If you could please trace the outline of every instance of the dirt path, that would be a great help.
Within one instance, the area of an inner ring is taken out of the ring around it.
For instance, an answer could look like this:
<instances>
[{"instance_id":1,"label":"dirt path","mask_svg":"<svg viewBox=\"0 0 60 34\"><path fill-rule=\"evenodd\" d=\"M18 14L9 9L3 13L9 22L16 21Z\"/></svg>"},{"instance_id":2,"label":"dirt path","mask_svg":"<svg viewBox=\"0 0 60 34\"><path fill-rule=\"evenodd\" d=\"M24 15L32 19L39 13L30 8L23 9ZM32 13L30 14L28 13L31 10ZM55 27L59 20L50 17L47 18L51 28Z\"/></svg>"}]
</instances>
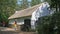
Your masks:
<instances>
[{"instance_id":1,"label":"dirt path","mask_svg":"<svg viewBox=\"0 0 60 34\"><path fill-rule=\"evenodd\" d=\"M25 32L15 31L14 29L10 28L0 27L0 34L37 34L34 32Z\"/></svg>"},{"instance_id":2,"label":"dirt path","mask_svg":"<svg viewBox=\"0 0 60 34\"><path fill-rule=\"evenodd\" d=\"M37 34L34 32L19 32L7 31L0 31L0 34Z\"/></svg>"}]
</instances>

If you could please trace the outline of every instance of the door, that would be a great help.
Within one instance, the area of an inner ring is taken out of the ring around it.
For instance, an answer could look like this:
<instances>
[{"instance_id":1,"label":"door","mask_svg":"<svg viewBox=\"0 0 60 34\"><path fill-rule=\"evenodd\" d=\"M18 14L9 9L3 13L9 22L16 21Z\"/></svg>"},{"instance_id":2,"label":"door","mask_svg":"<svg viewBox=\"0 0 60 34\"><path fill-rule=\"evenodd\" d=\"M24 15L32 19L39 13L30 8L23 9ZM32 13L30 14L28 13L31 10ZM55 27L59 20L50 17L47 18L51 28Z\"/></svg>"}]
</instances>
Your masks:
<instances>
[{"instance_id":1,"label":"door","mask_svg":"<svg viewBox=\"0 0 60 34\"><path fill-rule=\"evenodd\" d=\"M25 30L28 31L29 31L29 30L31 27L31 20L29 19L25 19L24 22Z\"/></svg>"}]
</instances>

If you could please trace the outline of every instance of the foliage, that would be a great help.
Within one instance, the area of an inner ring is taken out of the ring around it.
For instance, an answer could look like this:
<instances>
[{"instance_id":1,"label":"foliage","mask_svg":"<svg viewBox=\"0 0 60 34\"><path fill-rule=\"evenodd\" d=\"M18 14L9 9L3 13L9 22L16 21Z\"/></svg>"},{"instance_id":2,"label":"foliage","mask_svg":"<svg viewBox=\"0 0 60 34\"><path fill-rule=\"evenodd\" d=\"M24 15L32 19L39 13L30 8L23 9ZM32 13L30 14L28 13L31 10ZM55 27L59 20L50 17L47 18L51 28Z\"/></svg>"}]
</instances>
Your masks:
<instances>
[{"instance_id":1,"label":"foliage","mask_svg":"<svg viewBox=\"0 0 60 34\"><path fill-rule=\"evenodd\" d=\"M57 34L60 30L59 29L60 25L59 27L60 23L59 18L60 20L59 15L60 13L56 13L51 16L47 16L39 18L38 22L37 20L38 26L37 25L38 34L54 34L55 33L56 34L57 31ZM58 18L57 19L57 17L58 17ZM56 28L57 27L59 28Z\"/></svg>"},{"instance_id":2,"label":"foliage","mask_svg":"<svg viewBox=\"0 0 60 34\"><path fill-rule=\"evenodd\" d=\"M38 32L38 34L46 34L50 31L48 31L49 29L50 17L51 16L47 16L39 18L37 22L38 24L37 28Z\"/></svg>"},{"instance_id":3,"label":"foliage","mask_svg":"<svg viewBox=\"0 0 60 34\"><path fill-rule=\"evenodd\" d=\"M8 17L13 14L15 9L17 0L0 0L0 22L3 21L7 22L8 21Z\"/></svg>"},{"instance_id":4,"label":"foliage","mask_svg":"<svg viewBox=\"0 0 60 34\"><path fill-rule=\"evenodd\" d=\"M39 0L32 0L31 2L31 6L33 6L41 3L41 1Z\"/></svg>"}]
</instances>

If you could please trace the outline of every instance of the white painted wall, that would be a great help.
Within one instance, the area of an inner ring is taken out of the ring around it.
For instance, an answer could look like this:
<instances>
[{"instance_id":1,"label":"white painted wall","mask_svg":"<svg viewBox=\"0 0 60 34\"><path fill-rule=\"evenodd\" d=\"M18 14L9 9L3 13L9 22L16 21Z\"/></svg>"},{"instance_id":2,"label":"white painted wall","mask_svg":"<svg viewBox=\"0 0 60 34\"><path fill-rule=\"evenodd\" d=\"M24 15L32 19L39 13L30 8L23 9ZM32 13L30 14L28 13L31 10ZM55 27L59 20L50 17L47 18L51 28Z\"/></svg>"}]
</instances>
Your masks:
<instances>
[{"instance_id":1,"label":"white painted wall","mask_svg":"<svg viewBox=\"0 0 60 34\"><path fill-rule=\"evenodd\" d=\"M16 20L17 24L20 25L24 24L24 19L31 19L31 17L25 17L23 18L13 19L9 20L9 24L14 24L14 20Z\"/></svg>"}]
</instances>

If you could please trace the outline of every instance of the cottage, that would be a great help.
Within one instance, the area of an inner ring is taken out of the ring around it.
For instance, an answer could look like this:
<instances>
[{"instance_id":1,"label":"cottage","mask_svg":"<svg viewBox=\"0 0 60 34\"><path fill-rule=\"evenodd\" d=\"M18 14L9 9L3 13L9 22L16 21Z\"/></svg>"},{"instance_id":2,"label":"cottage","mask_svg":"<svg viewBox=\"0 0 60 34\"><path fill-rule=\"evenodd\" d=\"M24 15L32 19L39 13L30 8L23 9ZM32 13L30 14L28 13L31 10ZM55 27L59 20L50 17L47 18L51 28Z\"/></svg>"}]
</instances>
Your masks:
<instances>
[{"instance_id":1,"label":"cottage","mask_svg":"<svg viewBox=\"0 0 60 34\"><path fill-rule=\"evenodd\" d=\"M49 8L48 10L49 4L47 2L37 5L34 6L26 9L15 12L13 15L8 18L9 20L9 24L13 24L15 20L19 26L22 25L27 26L28 24L28 27L31 27L32 24L33 28L35 28L33 23L35 23L33 20L38 20L39 17L46 16L50 14L52 12L50 11L49 13ZM32 22L31 21L32 18Z\"/></svg>"}]
</instances>

